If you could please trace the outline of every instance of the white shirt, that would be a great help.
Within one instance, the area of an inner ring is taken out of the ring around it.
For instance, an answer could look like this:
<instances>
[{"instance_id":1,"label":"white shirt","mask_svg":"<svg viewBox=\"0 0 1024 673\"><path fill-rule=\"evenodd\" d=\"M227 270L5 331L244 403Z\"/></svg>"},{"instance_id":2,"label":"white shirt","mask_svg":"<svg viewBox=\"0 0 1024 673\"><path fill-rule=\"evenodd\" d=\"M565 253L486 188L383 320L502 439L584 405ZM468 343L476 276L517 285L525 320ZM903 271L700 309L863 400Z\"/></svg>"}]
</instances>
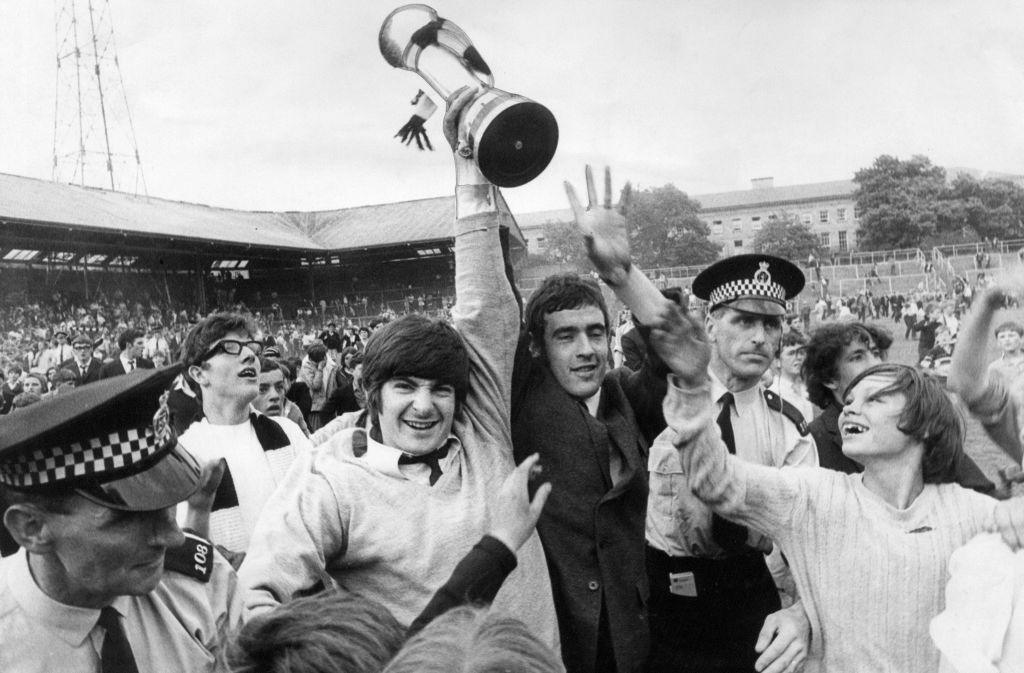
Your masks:
<instances>
[{"instance_id":1,"label":"white shirt","mask_svg":"<svg viewBox=\"0 0 1024 673\"><path fill-rule=\"evenodd\" d=\"M128 358L123 351L119 356L120 361L125 372L128 373L134 370L137 366L137 361L133 359Z\"/></svg>"},{"instance_id":2,"label":"white shirt","mask_svg":"<svg viewBox=\"0 0 1024 673\"><path fill-rule=\"evenodd\" d=\"M210 581L206 583L168 571L153 592L140 596L121 596L111 604L122 616L122 623L140 671L155 673L201 672L214 670L214 660L222 632L229 632L238 626L241 612L240 595L236 590L236 576L229 564L218 553L215 557ZM0 672L9 673L100 673L100 652L106 632L97 624L101 610L68 606L54 600L40 590L31 575L25 550L21 549L14 555L0 561Z\"/></svg>"}]
</instances>

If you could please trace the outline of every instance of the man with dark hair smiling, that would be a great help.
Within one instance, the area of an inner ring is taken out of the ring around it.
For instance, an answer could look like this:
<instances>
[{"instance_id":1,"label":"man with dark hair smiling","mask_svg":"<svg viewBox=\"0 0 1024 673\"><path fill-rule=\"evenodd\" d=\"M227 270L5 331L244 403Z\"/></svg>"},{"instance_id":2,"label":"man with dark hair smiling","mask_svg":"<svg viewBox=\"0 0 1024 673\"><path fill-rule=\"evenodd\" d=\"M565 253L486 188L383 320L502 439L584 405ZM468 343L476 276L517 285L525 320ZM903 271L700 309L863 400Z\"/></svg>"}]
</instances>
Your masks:
<instances>
[{"instance_id":1,"label":"man with dark hair smiling","mask_svg":"<svg viewBox=\"0 0 1024 673\"><path fill-rule=\"evenodd\" d=\"M644 572L644 518L647 501L646 445L630 397L643 398L644 376L626 368L610 370L610 337L608 311L599 286L591 279L572 274L549 276L529 298L513 382L513 440L518 460L538 452L555 489L537 527L548 559L562 639L563 660L568 672L644 671L649 646L646 609L647 582ZM650 396L649 405L660 409L660 397ZM647 371L657 366L655 357Z\"/></svg>"},{"instance_id":2,"label":"man with dark hair smiling","mask_svg":"<svg viewBox=\"0 0 1024 673\"><path fill-rule=\"evenodd\" d=\"M386 606L402 624L410 624L485 531L492 516L493 498L513 468L508 406L518 317L512 290L504 276L493 271L501 268L499 195L467 157L468 143L456 130L459 114L475 93L467 90L452 96L444 130L456 154L455 280L458 302L452 312L454 326L413 314L380 326L366 345L363 376L370 425L340 431L294 464L285 480L267 502L239 574L248 615L262 613L323 584L338 583ZM496 608L528 622L534 634L550 647L558 646L558 633L547 570L539 540L532 534L517 554L519 567L505 581L495 600Z\"/></svg>"}]
</instances>

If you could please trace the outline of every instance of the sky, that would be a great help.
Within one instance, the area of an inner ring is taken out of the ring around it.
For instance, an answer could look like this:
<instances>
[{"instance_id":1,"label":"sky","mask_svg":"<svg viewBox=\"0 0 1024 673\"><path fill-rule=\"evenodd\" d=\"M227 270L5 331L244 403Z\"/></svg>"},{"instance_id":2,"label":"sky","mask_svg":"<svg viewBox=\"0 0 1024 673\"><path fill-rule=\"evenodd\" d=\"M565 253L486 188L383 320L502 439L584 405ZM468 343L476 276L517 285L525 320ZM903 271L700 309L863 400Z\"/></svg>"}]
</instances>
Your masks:
<instances>
[{"instance_id":1,"label":"sky","mask_svg":"<svg viewBox=\"0 0 1024 673\"><path fill-rule=\"evenodd\" d=\"M627 179L640 188L673 184L692 195L749 188L751 178L771 176L777 185L848 179L880 155L927 155L935 164L1024 174L1024 3L987 0L711 1L435 0L433 6L470 36L493 71L497 87L540 101L556 115L560 133L558 150L547 171L526 186L502 190L514 213L566 208L562 180L582 185L584 164L610 165L617 189ZM426 125L437 152L420 152L392 138L411 113L410 98L427 84L415 73L392 68L381 56L376 39L383 19L399 3L304 0L108 0L124 86L149 196L248 210L323 210L452 194L453 168L440 128L441 110ZM0 172L51 179L55 110L71 115L75 100L54 101L57 88L55 11L72 0L0 0L0 92Z\"/></svg>"}]
</instances>

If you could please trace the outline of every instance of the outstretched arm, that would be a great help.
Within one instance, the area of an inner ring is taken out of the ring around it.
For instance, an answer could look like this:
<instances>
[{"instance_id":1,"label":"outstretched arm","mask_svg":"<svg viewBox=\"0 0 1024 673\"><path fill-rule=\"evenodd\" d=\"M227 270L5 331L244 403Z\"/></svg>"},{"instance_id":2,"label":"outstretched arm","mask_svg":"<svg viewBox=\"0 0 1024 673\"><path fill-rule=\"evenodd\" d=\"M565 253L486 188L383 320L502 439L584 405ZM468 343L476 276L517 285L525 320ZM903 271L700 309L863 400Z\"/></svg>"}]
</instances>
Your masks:
<instances>
[{"instance_id":1,"label":"outstretched arm","mask_svg":"<svg viewBox=\"0 0 1024 673\"><path fill-rule=\"evenodd\" d=\"M988 337L996 311L1002 307L1011 288L1005 285L996 285L986 290L975 300L971 309L958 330L960 345L969 346L956 349L951 362L948 379L949 387L959 394L966 404L972 404L978 401L984 394L987 382L987 365L986 361Z\"/></svg>"},{"instance_id":2,"label":"outstretched arm","mask_svg":"<svg viewBox=\"0 0 1024 673\"><path fill-rule=\"evenodd\" d=\"M1020 412L1015 399L1008 392L999 377L990 376L986 363L988 337L996 311L1005 305L1007 298L1020 297L1024 291L1024 276L1018 275L1008 281L994 285L983 292L975 301L972 309L960 327L959 335L960 348L955 349L950 368L948 386L961 397L972 413L978 417L993 440L1012 458L1019 463L1024 453L1020 438L1021 425Z\"/></svg>"}]
</instances>

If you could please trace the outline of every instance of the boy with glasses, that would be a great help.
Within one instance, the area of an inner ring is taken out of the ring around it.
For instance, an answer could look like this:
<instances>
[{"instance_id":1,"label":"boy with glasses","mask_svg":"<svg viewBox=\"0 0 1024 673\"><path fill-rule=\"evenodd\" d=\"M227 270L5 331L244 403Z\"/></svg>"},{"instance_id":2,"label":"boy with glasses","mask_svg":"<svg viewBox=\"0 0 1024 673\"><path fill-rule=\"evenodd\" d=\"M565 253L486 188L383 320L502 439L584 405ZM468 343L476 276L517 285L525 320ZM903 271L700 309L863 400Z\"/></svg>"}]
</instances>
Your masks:
<instances>
[{"instance_id":1,"label":"boy with glasses","mask_svg":"<svg viewBox=\"0 0 1024 673\"><path fill-rule=\"evenodd\" d=\"M179 439L201 462L225 458L228 465L219 487L211 515L210 530L212 540L231 552L242 554L246 551L253 528L264 503L285 474L298 453L311 447L302 430L287 418L266 416L251 407L259 392L260 365L258 358L263 344L254 338L255 330L246 318L238 314L218 313L201 320L189 333L182 347L186 378L202 404L203 418L189 427Z\"/></svg>"},{"instance_id":2,"label":"boy with glasses","mask_svg":"<svg viewBox=\"0 0 1024 673\"><path fill-rule=\"evenodd\" d=\"M80 386L100 380L101 374L102 362L93 356L94 345L92 339L84 334L79 334L72 340L72 346L74 353L72 358L61 363L61 368L73 371L76 375L76 386Z\"/></svg>"}]
</instances>

